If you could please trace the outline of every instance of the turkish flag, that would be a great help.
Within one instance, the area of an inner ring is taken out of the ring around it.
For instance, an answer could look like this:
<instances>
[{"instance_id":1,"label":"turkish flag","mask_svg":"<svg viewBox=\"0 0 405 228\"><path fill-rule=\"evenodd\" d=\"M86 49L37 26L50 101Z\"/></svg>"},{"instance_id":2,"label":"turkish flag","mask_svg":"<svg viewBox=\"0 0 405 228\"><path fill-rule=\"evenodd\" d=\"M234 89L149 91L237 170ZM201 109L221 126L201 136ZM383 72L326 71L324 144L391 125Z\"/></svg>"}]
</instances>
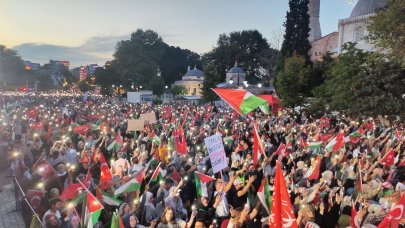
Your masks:
<instances>
[{"instance_id":1,"label":"turkish flag","mask_svg":"<svg viewBox=\"0 0 405 228\"><path fill-rule=\"evenodd\" d=\"M317 156L316 165L313 172L312 173L308 178L308 180L314 180L318 179L320 173L321 159L321 155L319 155Z\"/></svg>"},{"instance_id":2,"label":"turkish flag","mask_svg":"<svg viewBox=\"0 0 405 228\"><path fill-rule=\"evenodd\" d=\"M282 143L278 148L276 152L276 154L283 156L284 156L286 149L286 145Z\"/></svg>"},{"instance_id":3,"label":"turkish flag","mask_svg":"<svg viewBox=\"0 0 405 228\"><path fill-rule=\"evenodd\" d=\"M28 110L27 111L26 115L30 118L34 118L32 119L36 118L39 114L38 111L36 107L33 107Z\"/></svg>"},{"instance_id":4,"label":"turkish flag","mask_svg":"<svg viewBox=\"0 0 405 228\"><path fill-rule=\"evenodd\" d=\"M90 131L91 127L91 125L77 125L79 126L75 126L74 129L74 133L78 134L85 135Z\"/></svg>"},{"instance_id":5,"label":"turkish flag","mask_svg":"<svg viewBox=\"0 0 405 228\"><path fill-rule=\"evenodd\" d=\"M333 151L335 152L339 151L340 148L344 146L345 146L344 135L343 131L340 131L337 136L336 141L336 142L333 147Z\"/></svg>"},{"instance_id":6,"label":"turkish flag","mask_svg":"<svg viewBox=\"0 0 405 228\"><path fill-rule=\"evenodd\" d=\"M101 165L100 168L100 185L99 183L100 188L104 190L105 189L107 188L112 180L112 175L110 171L107 163L103 154L103 153L100 152L99 155L99 160Z\"/></svg>"},{"instance_id":7,"label":"turkish flag","mask_svg":"<svg viewBox=\"0 0 405 228\"><path fill-rule=\"evenodd\" d=\"M405 215L405 193L402 193L400 199L396 205L383 220L378 226L378 228L390 228L399 227L399 223L401 220Z\"/></svg>"},{"instance_id":8,"label":"turkish flag","mask_svg":"<svg viewBox=\"0 0 405 228\"><path fill-rule=\"evenodd\" d=\"M336 134L332 133L324 133L326 134L320 133L319 136L319 140L323 142L324 143L328 141L330 139Z\"/></svg>"},{"instance_id":9,"label":"turkish flag","mask_svg":"<svg viewBox=\"0 0 405 228\"><path fill-rule=\"evenodd\" d=\"M65 201L70 199L74 199L79 193L80 192L85 190L89 187L90 183L91 175L88 171L85 182L84 181L83 185L80 183L76 183L68 185L63 191L60 197L61 199Z\"/></svg>"},{"instance_id":10,"label":"turkish flag","mask_svg":"<svg viewBox=\"0 0 405 228\"><path fill-rule=\"evenodd\" d=\"M351 214L350 227L353 228L360 228L359 222L356 209L354 204L352 204Z\"/></svg>"},{"instance_id":11,"label":"turkish flag","mask_svg":"<svg viewBox=\"0 0 405 228\"><path fill-rule=\"evenodd\" d=\"M385 166L390 166L394 165L395 161L395 156L394 149L392 149L388 152L387 152L381 160L380 163Z\"/></svg>"},{"instance_id":12,"label":"turkish flag","mask_svg":"<svg viewBox=\"0 0 405 228\"><path fill-rule=\"evenodd\" d=\"M272 206L270 218L269 223L269 227L272 228L286 227L293 228L298 228L296 220L289 196L284 178L279 162L277 162L276 167L274 186L274 191L272 201Z\"/></svg>"}]
</instances>

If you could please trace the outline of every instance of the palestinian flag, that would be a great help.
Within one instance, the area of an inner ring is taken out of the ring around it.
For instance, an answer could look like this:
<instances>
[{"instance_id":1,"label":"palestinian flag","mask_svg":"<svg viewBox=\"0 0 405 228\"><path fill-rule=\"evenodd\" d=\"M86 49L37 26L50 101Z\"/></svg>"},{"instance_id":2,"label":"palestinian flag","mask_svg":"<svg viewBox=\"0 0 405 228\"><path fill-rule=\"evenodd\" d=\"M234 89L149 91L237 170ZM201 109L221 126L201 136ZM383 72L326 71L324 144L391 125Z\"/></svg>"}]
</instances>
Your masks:
<instances>
[{"instance_id":1,"label":"palestinian flag","mask_svg":"<svg viewBox=\"0 0 405 228\"><path fill-rule=\"evenodd\" d=\"M101 130L100 125L101 124L93 124L91 128L91 131L94 131Z\"/></svg>"},{"instance_id":2,"label":"palestinian flag","mask_svg":"<svg viewBox=\"0 0 405 228\"><path fill-rule=\"evenodd\" d=\"M160 146L160 138L155 134L154 129L149 136L149 139L148 140L154 143L156 144L154 145Z\"/></svg>"},{"instance_id":3,"label":"palestinian flag","mask_svg":"<svg viewBox=\"0 0 405 228\"><path fill-rule=\"evenodd\" d=\"M92 192L87 191L87 195L85 213L85 225L86 223L88 228L92 227L91 228L95 226L98 220L101 213L101 210L105 208L102 205L93 194L90 193Z\"/></svg>"},{"instance_id":4,"label":"palestinian flag","mask_svg":"<svg viewBox=\"0 0 405 228\"><path fill-rule=\"evenodd\" d=\"M299 145L303 148L307 148L308 146L308 144L302 137L299 142Z\"/></svg>"},{"instance_id":5,"label":"palestinian flag","mask_svg":"<svg viewBox=\"0 0 405 228\"><path fill-rule=\"evenodd\" d=\"M313 152L313 154L318 154L320 153L321 145L322 147L322 142L311 142L307 144L308 146L307 145L307 150L310 151L312 150Z\"/></svg>"},{"instance_id":6,"label":"palestinian flag","mask_svg":"<svg viewBox=\"0 0 405 228\"><path fill-rule=\"evenodd\" d=\"M107 148L108 151L110 152L114 152L118 149L117 148L121 147L123 143L121 138L120 131L118 131L116 137L116 138Z\"/></svg>"},{"instance_id":7,"label":"palestinian flag","mask_svg":"<svg viewBox=\"0 0 405 228\"><path fill-rule=\"evenodd\" d=\"M268 179L269 178L265 177L262 182L257 194L259 199L264 207L265 207L266 211L270 214L271 212L272 200L271 189L268 183Z\"/></svg>"},{"instance_id":8,"label":"palestinian flag","mask_svg":"<svg viewBox=\"0 0 405 228\"><path fill-rule=\"evenodd\" d=\"M253 155L254 165L257 165L259 158L260 160L261 155L265 153L264 148L261 142L261 140L256 126L255 124L253 129L254 131L254 140Z\"/></svg>"},{"instance_id":9,"label":"palestinian flag","mask_svg":"<svg viewBox=\"0 0 405 228\"><path fill-rule=\"evenodd\" d=\"M233 136L227 136L229 137L224 137L223 140L224 144L227 145L232 145L234 141L234 140Z\"/></svg>"},{"instance_id":10,"label":"palestinian flag","mask_svg":"<svg viewBox=\"0 0 405 228\"><path fill-rule=\"evenodd\" d=\"M338 151L341 147L345 146L346 143L349 142L349 137L344 137L343 132L340 132L337 137L336 137L329 142L326 146L325 149L330 152L334 152Z\"/></svg>"},{"instance_id":11,"label":"palestinian flag","mask_svg":"<svg viewBox=\"0 0 405 228\"><path fill-rule=\"evenodd\" d=\"M163 179L163 178L166 174L166 171L161 169L160 166L161 163L159 163L157 167L153 173L149 182L150 183L158 182Z\"/></svg>"},{"instance_id":12,"label":"palestinian flag","mask_svg":"<svg viewBox=\"0 0 405 228\"><path fill-rule=\"evenodd\" d=\"M118 207L122 202L119 200L111 196L99 188L96 188L96 194L97 198L98 198L103 202L107 204L112 206L116 206Z\"/></svg>"},{"instance_id":13,"label":"palestinian flag","mask_svg":"<svg viewBox=\"0 0 405 228\"><path fill-rule=\"evenodd\" d=\"M256 108L260 108L265 114L269 114L269 106L266 100L256 96L249 92L245 90L241 89L228 89L214 88L213 91L225 101L236 111L241 115L245 115L250 112L256 109Z\"/></svg>"},{"instance_id":14,"label":"palestinian flag","mask_svg":"<svg viewBox=\"0 0 405 228\"><path fill-rule=\"evenodd\" d=\"M117 196L125 192L132 192L136 191L140 189L141 185L136 179L132 179L127 182L119 187L119 188L114 191L114 196Z\"/></svg>"},{"instance_id":15,"label":"palestinian flag","mask_svg":"<svg viewBox=\"0 0 405 228\"><path fill-rule=\"evenodd\" d=\"M208 195L207 187L207 183L209 183L211 181L215 180L215 178L212 178L212 177L196 171L194 173L195 177L195 181L197 193L198 196L203 197L201 196L207 197Z\"/></svg>"},{"instance_id":16,"label":"palestinian flag","mask_svg":"<svg viewBox=\"0 0 405 228\"><path fill-rule=\"evenodd\" d=\"M120 216L119 215L118 211L114 211L116 212L113 212L113 214L110 228L125 228L125 227Z\"/></svg>"},{"instance_id":17,"label":"palestinian flag","mask_svg":"<svg viewBox=\"0 0 405 228\"><path fill-rule=\"evenodd\" d=\"M286 149L286 145L283 143L281 143L278 148L276 152L276 154L283 156L285 155Z\"/></svg>"}]
</instances>

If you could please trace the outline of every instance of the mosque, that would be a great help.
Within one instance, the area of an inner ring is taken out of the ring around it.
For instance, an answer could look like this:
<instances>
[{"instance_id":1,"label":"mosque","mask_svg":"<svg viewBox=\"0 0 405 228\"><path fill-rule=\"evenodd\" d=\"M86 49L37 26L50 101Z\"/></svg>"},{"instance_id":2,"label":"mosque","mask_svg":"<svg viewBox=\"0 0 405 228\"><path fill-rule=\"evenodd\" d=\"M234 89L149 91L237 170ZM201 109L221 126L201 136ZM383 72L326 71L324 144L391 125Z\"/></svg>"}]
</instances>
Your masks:
<instances>
[{"instance_id":1,"label":"mosque","mask_svg":"<svg viewBox=\"0 0 405 228\"><path fill-rule=\"evenodd\" d=\"M334 57L341 53L345 43L351 42L356 43L356 47L365 51L375 51L376 49L374 45L368 42L365 38L368 35L367 26L370 21L372 16L375 15L376 11L382 8L388 4L389 0L358 0L349 17L338 21L338 31L322 36L319 22L320 0L310 0L309 6L310 24L310 33L309 40L311 43L312 47L310 51L312 61L320 61L324 55L328 52Z\"/></svg>"}]
</instances>

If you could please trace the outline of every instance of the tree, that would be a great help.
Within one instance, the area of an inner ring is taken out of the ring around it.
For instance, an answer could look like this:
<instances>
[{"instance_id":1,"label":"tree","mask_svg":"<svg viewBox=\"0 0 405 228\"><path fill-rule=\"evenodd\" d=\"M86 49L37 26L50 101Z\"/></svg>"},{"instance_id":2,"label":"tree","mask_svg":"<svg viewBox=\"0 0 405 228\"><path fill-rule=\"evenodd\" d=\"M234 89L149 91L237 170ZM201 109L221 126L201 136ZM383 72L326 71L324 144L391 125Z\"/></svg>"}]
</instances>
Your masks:
<instances>
[{"instance_id":1,"label":"tree","mask_svg":"<svg viewBox=\"0 0 405 228\"><path fill-rule=\"evenodd\" d=\"M327 73L327 77L325 83L316 89L315 93L317 97L324 100L330 110L342 111L348 114L355 115L395 115L405 112L404 100L401 98L405 87L405 70L398 61L391 61L382 54L366 52L355 48L355 44L349 43L344 46L344 53L339 56L336 61L330 68Z\"/></svg>"},{"instance_id":2,"label":"tree","mask_svg":"<svg viewBox=\"0 0 405 228\"><path fill-rule=\"evenodd\" d=\"M201 65L200 56L197 54L186 49L182 49L179 47L168 46L168 44L162 57L159 62L160 69L162 78L166 84L172 84L177 80L181 80L181 78L186 72L188 66L196 66L200 69L202 69Z\"/></svg>"},{"instance_id":3,"label":"tree","mask_svg":"<svg viewBox=\"0 0 405 228\"><path fill-rule=\"evenodd\" d=\"M262 35L261 33L256 30L245 30L241 31L231 32L229 35L221 34L217 42L217 46L210 52L203 56L203 62L206 67L209 64L214 64L216 70L221 77L217 83L224 80L226 72L230 67L234 66L236 61L238 66L242 67L246 74L246 79L252 83L255 81L260 80L269 81L270 76L276 62L275 60L278 52L270 47L266 39Z\"/></svg>"},{"instance_id":4,"label":"tree","mask_svg":"<svg viewBox=\"0 0 405 228\"><path fill-rule=\"evenodd\" d=\"M384 49L388 50L389 56L395 58L400 59L402 65L405 66L405 11L404 13L405 5L405 1L401 0L391 0L387 7L377 12L377 14L373 17L371 22L368 28L369 32L370 32L368 38L371 42Z\"/></svg>"},{"instance_id":5,"label":"tree","mask_svg":"<svg viewBox=\"0 0 405 228\"><path fill-rule=\"evenodd\" d=\"M285 60L284 68L277 74L276 79L276 90L278 94L283 100L282 102L284 106L289 107L294 107L299 105L303 103L304 99L304 89L307 85L310 74L310 70L306 63L306 58L297 55L293 55L293 56Z\"/></svg>"},{"instance_id":6,"label":"tree","mask_svg":"<svg viewBox=\"0 0 405 228\"><path fill-rule=\"evenodd\" d=\"M162 40L156 32L149 30L144 31L139 28L137 31L131 34L131 39L129 40L120 41L117 46L114 56L115 58L112 64L126 88L129 89L132 83L136 85L145 85L146 89L152 89L153 86L155 90L159 89L161 90L164 88L156 88L157 84L150 83L156 81L162 81L158 78L159 70L158 62L163 55L165 49L165 45Z\"/></svg>"},{"instance_id":7,"label":"tree","mask_svg":"<svg viewBox=\"0 0 405 228\"><path fill-rule=\"evenodd\" d=\"M175 85L171 88L171 91L174 96L175 95L186 95L188 92L187 88L183 86Z\"/></svg>"},{"instance_id":8,"label":"tree","mask_svg":"<svg viewBox=\"0 0 405 228\"><path fill-rule=\"evenodd\" d=\"M100 85L101 89L101 93L107 95L112 95L112 94L114 90L111 85L117 85L122 84L121 79L113 66L106 66L105 68L101 68L101 67L96 69L95 74L96 84Z\"/></svg>"},{"instance_id":9,"label":"tree","mask_svg":"<svg viewBox=\"0 0 405 228\"><path fill-rule=\"evenodd\" d=\"M218 83L221 79L221 77L218 73L216 69L214 64L208 64L205 68L204 70L205 74L205 78L203 82L203 86L202 90L203 98L205 101L213 101L218 100L218 96L212 91L212 88L215 88Z\"/></svg>"},{"instance_id":10,"label":"tree","mask_svg":"<svg viewBox=\"0 0 405 228\"><path fill-rule=\"evenodd\" d=\"M0 81L0 88L14 89L18 87L24 86L29 78L27 72L24 68L24 62L14 49L10 49L3 45L0 45Z\"/></svg>"},{"instance_id":11,"label":"tree","mask_svg":"<svg viewBox=\"0 0 405 228\"><path fill-rule=\"evenodd\" d=\"M285 59L290 57L294 55L294 54L305 57L305 58L309 63L309 53L311 45L308 39L310 30L309 25L309 21L308 6L309 0L289 0L289 10L286 16L286 20L284 24L285 29L284 40L281 48L280 55L280 62L279 69L281 69Z\"/></svg>"}]
</instances>

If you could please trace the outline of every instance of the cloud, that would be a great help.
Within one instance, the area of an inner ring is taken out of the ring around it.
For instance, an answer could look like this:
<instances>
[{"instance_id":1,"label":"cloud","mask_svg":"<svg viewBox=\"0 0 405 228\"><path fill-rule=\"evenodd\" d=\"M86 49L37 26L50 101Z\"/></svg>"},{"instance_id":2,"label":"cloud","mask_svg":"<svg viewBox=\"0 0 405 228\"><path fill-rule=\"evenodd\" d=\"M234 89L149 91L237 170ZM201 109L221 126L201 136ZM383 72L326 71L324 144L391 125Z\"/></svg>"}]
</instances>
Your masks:
<instances>
[{"instance_id":1,"label":"cloud","mask_svg":"<svg viewBox=\"0 0 405 228\"><path fill-rule=\"evenodd\" d=\"M129 39L131 35L121 35L119 36L99 36L93 37L87 40L82 44L74 47L59 45L48 44L32 43L26 43L13 47L13 49L17 50L20 56L25 60L42 64L47 63L50 59L59 60L67 60L71 62L71 67L75 67L92 63L99 63L97 64L102 65L108 60L112 59L112 55L115 50L117 42L122 40Z\"/></svg>"}]
</instances>

